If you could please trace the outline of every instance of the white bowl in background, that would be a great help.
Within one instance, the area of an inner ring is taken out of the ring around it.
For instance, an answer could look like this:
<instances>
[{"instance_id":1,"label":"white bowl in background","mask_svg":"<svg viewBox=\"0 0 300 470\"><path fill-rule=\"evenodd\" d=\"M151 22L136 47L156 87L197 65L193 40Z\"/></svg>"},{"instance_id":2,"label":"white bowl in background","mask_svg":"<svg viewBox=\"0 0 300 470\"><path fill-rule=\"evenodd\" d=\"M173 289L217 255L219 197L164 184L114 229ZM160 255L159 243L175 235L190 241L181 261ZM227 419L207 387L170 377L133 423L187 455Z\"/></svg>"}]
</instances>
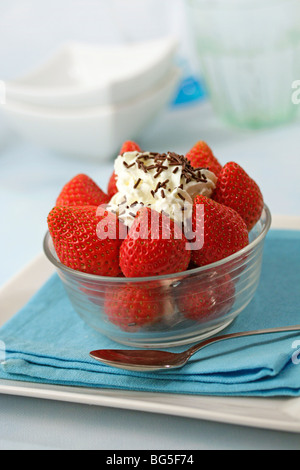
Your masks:
<instances>
[{"instance_id":1,"label":"white bowl in background","mask_svg":"<svg viewBox=\"0 0 300 470\"><path fill-rule=\"evenodd\" d=\"M175 66L160 83L149 91L119 106L96 107L72 109L54 109L27 105L7 100L3 110L12 128L25 138L42 147L70 156L99 159L108 159L115 155L124 141L130 139L138 139L140 132L172 101L180 82L181 73Z\"/></svg>"},{"instance_id":2,"label":"white bowl in background","mask_svg":"<svg viewBox=\"0 0 300 470\"><path fill-rule=\"evenodd\" d=\"M69 43L61 46L55 54L41 66L25 76L16 80L6 82L6 96L7 100L48 107L76 107L116 105L129 100L155 86L173 67L174 57L177 47L177 41L170 36L155 40L127 45L115 46L103 46L80 43Z\"/></svg>"}]
</instances>

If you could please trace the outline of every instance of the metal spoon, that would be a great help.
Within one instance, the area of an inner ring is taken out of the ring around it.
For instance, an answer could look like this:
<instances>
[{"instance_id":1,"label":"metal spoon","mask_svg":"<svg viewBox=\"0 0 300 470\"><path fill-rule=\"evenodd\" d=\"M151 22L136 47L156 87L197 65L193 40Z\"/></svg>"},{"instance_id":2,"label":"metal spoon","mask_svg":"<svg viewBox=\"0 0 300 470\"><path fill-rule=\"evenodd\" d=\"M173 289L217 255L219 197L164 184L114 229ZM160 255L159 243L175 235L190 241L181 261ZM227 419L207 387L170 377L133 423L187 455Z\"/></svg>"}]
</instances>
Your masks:
<instances>
[{"instance_id":1,"label":"metal spoon","mask_svg":"<svg viewBox=\"0 0 300 470\"><path fill-rule=\"evenodd\" d=\"M100 362L110 366L127 370L140 371L147 372L179 368L183 367L192 356L201 349L213 343L229 339L257 335L280 332L300 331L300 325L293 326L241 332L219 336L207 339L191 347L186 351L179 353L175 353L158 350L127 350L107 349L92 351L90 356Z\"/></svg>"}]
</instances>

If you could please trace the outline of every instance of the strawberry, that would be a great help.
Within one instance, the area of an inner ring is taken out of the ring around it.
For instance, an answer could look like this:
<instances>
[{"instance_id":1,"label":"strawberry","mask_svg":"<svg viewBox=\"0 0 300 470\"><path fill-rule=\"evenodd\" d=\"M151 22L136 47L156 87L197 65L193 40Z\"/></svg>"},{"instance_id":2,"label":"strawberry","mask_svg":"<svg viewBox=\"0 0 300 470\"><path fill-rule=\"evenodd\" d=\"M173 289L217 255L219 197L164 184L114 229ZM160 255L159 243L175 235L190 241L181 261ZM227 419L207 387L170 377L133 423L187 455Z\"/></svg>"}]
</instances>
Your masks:
<instances>
[{"instance_id":1,"label":"strawberry","mask_svg":"<svg viewBox=\"0 0 300 470\"><path fill-rule=\"evenodd\" d=\"M109 321L125 331L130 331L135 332L142 328L147 327L156 323L162 318L164 309L163 303L160 296L155 290L146 284L142 285L128 284L126 285L116 287L107 291L104 305L104 309Z\"/></svg>"},{"instance_id":2,"label":"strawberry","mask_svg":"<svg viewBox=\"0 0 300 470\"><path fill-rule=\"evenodd\" d=\"M192 227L194 235L198 241L204 240L203 246L195 246L198 244L191 244L192 255L192 259L195 264L199 266L203 266L218 261L227 257L247 246L249 242L247 226L242 218L236 211L200 194L195 198L194 203L192 221ZM204 211L204 219L199 210L199 205L203 205Z\"/></svg>"},{"instance_id":3,"label":"strawberry","mask_svg":"<svg viewBox=\"0 0 300 470\"><path fill-rule=\"evenodd\" d=\"M199 322L204 322L211 321L219 317L227 314L233 306L235 299L235 286L229 274L226 274L213 280L213 279L205 281L205 282L197 280L197 282L190 279L181 288L177 303L179 309L186 318Z\"/></svg>"},{"instance_id":4,"label":"strawberry","mask_svg":"<svg viewBox=\"0 0 300 470\"><path fill-rule=\"evenodd\" d=\"M141 149L139 145L133 141L125 141L122 146L120 151L120 155L122 155L127 152L131 152L136 151L141 152Z\"/></svg>"},{"instance_id":5,"label":"strawberry","mask_svg":"<svg viewBox=\"0 0 300 470\"><path fill-rule=\"evenodd\" d=\"M79 206L90 205L97 206L108 203L110 199L107 194L105 194L91 178L84 174L80 174L76 176L64 186L56 202L56 206Z\"/></svg>"},{"instance_id":6,"label":"strawberry","mask_svg":"<svg viewBox=\"0 0 300 470\"><path fill-rule=\"evenodd\" d=\"M105 289L103 289L103 283L102 285L97 282L91 283L90 281L86 282L78 281L78 287L80 290L90 302L98 306L102 307L104 302L105 296Z\"/></svg>"},{"instance_id":7,"label":"strawberry","mask_svg":"<svg viewBox=\"0 0 300 470\"><path fill-rule=\"evenodd\" d=\"M259 187L255 181L248 175L244 169L234 162L228 162L223 168L218 179L215 192L213 196L214 200L231 208L238 212L245 222L249 231L252 229L259 219L263 210L264 202L262 194Z\"/></svg>"},{"instance_id":8,"label":"strawberry","mask_svg":"<svg viewBox=\"0 0 300 470\"><path fill-rule=\"evenodd\" d=\"M111 199L118 191L116 184L117 182L117 177L114 171L113 174L111 176L109 181L107 190L109 198Z\"/></svg>"},{"instance_id":9,"label":"strawberry","mask_svg":"<svg viewBox=\"0 0 300 470\"><path fill-rule=\"evenodd\" d=\"M66 266L72 269L86 273L104 276L118 276L120 273L119 260L119 250L121 243L118 237L119 229L119 225L116 216L102 209L95 206L68 207L67 205L60 207L54 207L48 216L48 225L56 253L61 262ZM101 232L101 227L106 239Z\"/></svg>"},{"instance_id":10,"label":"strawberry","mask_svg":"<svg viewBox=\"0 0 300 470\"><path fill-rule=\"evenodd\" d=\"M161 275L174 273L186 270L190 261L190 253L188 243L180 228L168 216L145 207L137 215L134 222L121 246L120 253L120 264L123 274L127 277L140 277Z\"/></svg>"},{"instance_id":11,"label":"strawberry","mask_svg":"<svg viewBox=\"0 0 300 470\"><path fill-rule=\"evenodd\" d=\"M186 155L186 157L194 168L207 168L212 172L218 177L222 169L222 166L214 155L210 147L203 141L198 141L193 147Z\"/></svg>"}]
</instances>

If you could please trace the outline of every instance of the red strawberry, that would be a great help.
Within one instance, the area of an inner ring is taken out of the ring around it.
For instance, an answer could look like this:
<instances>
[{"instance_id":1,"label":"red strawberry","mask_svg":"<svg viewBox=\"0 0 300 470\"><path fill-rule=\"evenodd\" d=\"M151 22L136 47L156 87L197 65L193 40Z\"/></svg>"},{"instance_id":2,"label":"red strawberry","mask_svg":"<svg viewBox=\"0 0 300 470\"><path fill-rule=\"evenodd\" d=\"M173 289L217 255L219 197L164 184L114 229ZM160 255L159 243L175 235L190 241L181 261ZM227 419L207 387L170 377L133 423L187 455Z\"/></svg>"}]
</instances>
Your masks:
<instances>
[{"instance_id":1,"label":"red strawberry","mask_svg":"<svg viewBox=\"0 0 300 470\"><path fill-rule=\"evenodd\" d=\"M194 146L186 155L186 157L194 168L207 168L211 171L218 177L222 169L222 166L214 155L210 147L203 141L198 141Z\"/></svg>"},{"instance_id":2,"label":"red strawberry","mask_svg":"<svg viewBox=\"0 0 300 470\"><path fill-rule=\"evenodd\" d=\"M117 179L115 172L113 172L109 181L107 190L109 198L111 199L118 191L116 184L117 180L116 177Z\"/></svg>"},{"instance_id":3,"label":"red strawberry","mask_svg":"<svg viewBox=\"0 0 300 470\"><path fill-rule=\"evenodd\" d=\"M97 206L108 203L110 199L107 194L105 194L91 178L84 174L79 174L66 184L62 190L56 202L56 206L79 206L90 205Z\"/></svg>"},{"instance_id":4,"label":"red strawberry","mask_svg":"<svg viewBox=\"0 0 300 470\"><path fill-rule=\"evenodd\" d=\"M63 206L53 208L48 217L48 225L50 234L52 238L55 250L58 257L63 264L77 271L104 276L118 276L120 273L119 260L119 249L122 242L118 239L119 227L117 218L112 214L102 209L95 206L91 206L71 207ZM106 239L101 232L105 233Z\"/></svg>"},{"instance_id":5,"label":"red strawberry","mask_svg":"<svg viewBox=\"0 0 300 470\"><path fill-rule=\"evenodd\" d=\"M162 318L164 311L164 306L159 293L152 288L146 285L140 285L128 284L121 287L119 286L107 291L104 306L105 312L110 322L121 328L122 330L135 332L144 327L147 327L157 322Z\"/></svg>"},{"instance_id":6,"label":"red strawberry","mask_svg":"<svg viewBox=\"0 0 300 470\"><path fill-rule=\"evenodd\" d=\"M201 323L213 320L228 313L233 305L235 300L235 286L228 273L220 278L219 277L214 280L208 280L204 282L200 280L193 282L190 278L186 283L186 288L182 285L177 303L178 307L183 315L187 318Z\"/></svg>"},{"instance_id":7,"label":"red strawberry","mask_svg":"<svg viewBox=\"0 0 300 470\"><path fill-rule=\"evenodd\" d=\"M125 141L122 146L120 151L120 155L122 155L127 152L131 152L136 151L141 152L141 150L140 146L136 143L132 141Z\"/></svg>"},{"instance_id":8,"label":"red strawberry","mask_svg":"<svg viewBox=\"0 0 300 470\"><path fill-rule=\"evenodd\" d=\"M180 228L169 217L148 208L143 208L137 215L131 228L126 238L121 245L120 254L120 264L123 274L127 277L142 277L169 274L183 271L187 269L190 261L190 253L188 243Z\"/></svg>"},{"instance_id":9,"label":"red strawberry","mask_svg":"<svg viewBox=\"0 0 300 470\"><path fill-rule=\"evenodd\" d=\"M195 198L194 202L192 222L193 233L199 242L199 248L196 243L191 244L192 256L192 260L199 266L207 265L225 258L247 246L249 242L248 231L245 223L238 213L232 209L216 202L213 200L202 195L200 195ZM204 219L200 211L201 204L204 209ZM205 241L201 247L201 240Z\"/></svg>"},{"instance_id":10,"label":"red strawberry","mask_svg":"<svg viewBox=\"0 0 300 470\"><path fill-rule=\"evenodd\" d=\"M215 192L213 196L214 200L231 208L238 212L245 221L249 232L252 229L259 219L263 209L264 203L262 194L257 184L237 163L229 162L223 168L218 179Z\"/></svg>"}]
</instances>

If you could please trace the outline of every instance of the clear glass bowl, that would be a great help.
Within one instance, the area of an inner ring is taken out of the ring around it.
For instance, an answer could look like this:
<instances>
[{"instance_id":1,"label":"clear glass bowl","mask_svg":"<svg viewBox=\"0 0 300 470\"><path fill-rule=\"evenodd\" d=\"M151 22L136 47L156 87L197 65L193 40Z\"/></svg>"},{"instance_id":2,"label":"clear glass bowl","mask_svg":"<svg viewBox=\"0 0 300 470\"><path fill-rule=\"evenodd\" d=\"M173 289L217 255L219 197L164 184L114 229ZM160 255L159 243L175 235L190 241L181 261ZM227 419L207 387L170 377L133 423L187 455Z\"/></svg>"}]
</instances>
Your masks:
<instances>
[{"instance_id":1,"label":"clear glass bowl","mask_svg":"<svg viewBox=\"0 0 300 470\"><path fill-rule=\"evenodd\" d=\"M167 347L192 343L217 333L226 327L242 312L252 299L259 283L263 253L264 241L271 224L271 213L265 205L261 218L249 234L250 242L247 247L225 259L209 265L170 275L145 278L114 278L91 275L73 270L65 266L59 261L55 252L50 234L46 234L44 241L44 251L51 263L55 266L74 309L87 324L116 342L140 348L155 347ZM144 316L144 325L138 325L132 317L128 305L132 302L135 311L148 309L150 320Z\"/></svg>"},{"instance_id":2,"label":"clear glass bowl","mask_svg":"<svg viewBox=\"0 0 300 470\"><path fill-rule=\"evenodd\" d=\"M297 107L292 100L292 84L300 75L300 2L296 0L186 0L187 14L195 47L195 51L208 92L216 113L229 123L239 127L250 128L258 128L287 122L297 115Z\"/></svg>"}]
</instances>

